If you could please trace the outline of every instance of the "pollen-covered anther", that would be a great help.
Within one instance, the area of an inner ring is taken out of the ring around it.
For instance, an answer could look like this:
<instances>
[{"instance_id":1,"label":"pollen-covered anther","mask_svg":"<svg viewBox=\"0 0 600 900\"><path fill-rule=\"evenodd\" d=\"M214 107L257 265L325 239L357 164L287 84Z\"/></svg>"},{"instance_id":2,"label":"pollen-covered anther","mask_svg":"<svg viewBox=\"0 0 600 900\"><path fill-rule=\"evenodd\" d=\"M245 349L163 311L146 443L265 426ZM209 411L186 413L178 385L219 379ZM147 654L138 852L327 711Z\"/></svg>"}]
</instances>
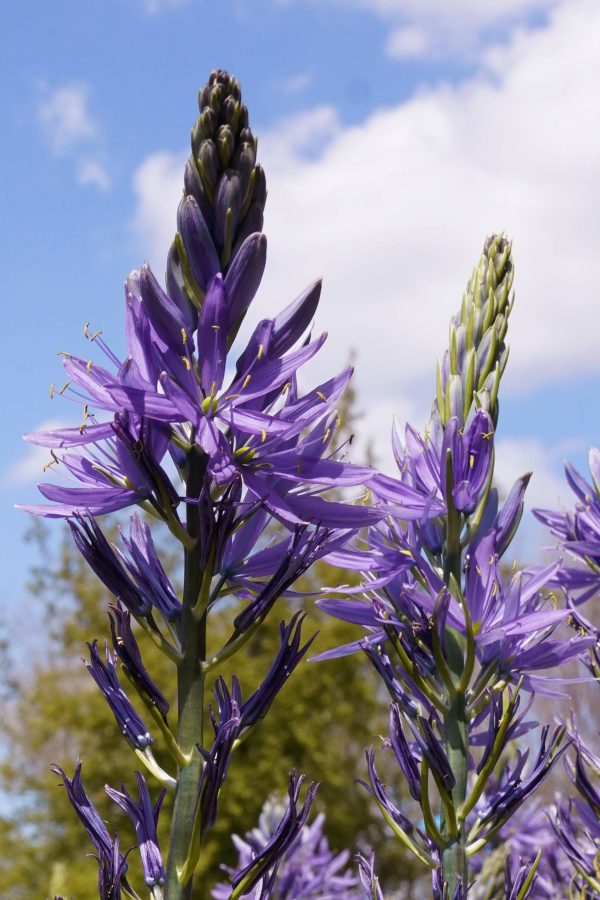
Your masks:
<instances>
[{"instance_id":1,"label":"pollen-covered anther","mask_svg":"<svg viewBox=\"0 0 600 900\"><path fill-rule=\"evenodd\" d=\"M235 450L234 456L238 458L242 458L246 460L249 460L253 458L255 454L255 450L247 445L245 445Z\"/></svg>"},{"instance_id":2,"label":"pollen-covered anther","mask_svg":"<svg viewBox=\"0 0 600 900\"><path fill-rule=\"evenodd\" d=\"M323 442L325 445L328 441L330 437L331 433L331 429L327 428L323 438Z\"/></svg>"},{"instance_id":3,"label":"pollen-covered anther","mask_svg":"<svg viewBox=\"0 0 600 900\"><path fill-rule=\"evenodd\" d=\"M243 383L242 386L242 390L246 388L249 383L251 379L251 374L248 374L245 378Z\"/></svg>"},{"instance_id":4,"label":"pollen-covered anther","mask_svg":"<svg viewBox=\"0 0 600 900\"><path fill-rule=\"evenodd\" d=\"M50 399L53 399L55 390L55 383L51 383L49 390Z\"/></svg>"},{"instance_id":5,"label":"pollen-covered anther","mask_svg":"<svg viewBox=\"0 0 600 900\"><path fill-rule=\"evenodd\" d=\"M96 339L102 335L102 331L100 330L92 334L90 338L91 341L95 341Z\"/></svg>"},{"instance_id":6,"label":"pollen-covered anther","mask_svg":"<svg viewBox=\"0 0 600 900\"><path fill-rule=\"evenodd\" d=\"M267 438L267 434L266 430L262 429L261 432L261 442L263 443L265 442Z\"/></svg>"},{"instance_id":7,"label":"pollen-covered anther","mask_svg":"<svg viewBox=\"0 0 600 900\"><path fill-rule=\"evenodd\" d=\"M475 457L473 453L471 453L469 457L469 465L470 469L473 469L474 467L475 461Z\"/></svg>"},{"instance_id":8,"label":"pollen-covered anther","mask_svg":"<svg viewBox=\"0 0 600 900\"><path fill-rule=\"evenodd\" d=\"M59 391L59 394L62 395L66 391L70 384L69 380L62 385L62 386Z\"/></svg>"},{"instance_id":9,"label":"pollen-covered anther","mask_svg":"<svg viewBox=\"0 0 600 900\"><path fill-rule=\"evenodd\" d=\"M201 409L204 414L210 413L215 414L217 410L217 399L212 395L210 395L204 399L201 405Z\"/></svg>"},{"instance_id":10,"label":"pollen-covered anther","mask_svg":"<svg viewBox=\"0 0 600 900\"><path fill-rule=\"evenodd\" d=\"M93 362L91 359L87 362L86 367L86 371L90 372L93 364Z\"/></svg>"},{"instance_id":11,"label":"pollen-covered anther","mask_svg":"<svg viewBox=\"0 0 600 900\"><path fill-rule=\"evenodd\" d=\"M328 401L326 396L323 392L319 391L316 391L316 395L324 402Z\"/></svg>"},{"instance_id":12,"label":"pollen-covered anther","mask_svg":"<svg viewBox=\"0 0 600 900\"><path fill-rule=\"evenodd\" d=\"M89 322L84 323L83 331L84 337L89 340Z\"/></svg>"},{"instance_id":13,"label":"pollen-covered anther","mask_svg":"<svg viewBox=\"0 0 600 900\"><path fill-rule=\"evenodd\" d=\"M187 356L181 356L181 358L185 365L187 370L190 371L191 369L191 364Z\"/></svg>"},{"instance_id":14,"label":"pollen-covered anther","mask_svg":"<svg viewBox=\"0 0 600 900\"><path fill-rule=\"evenodd\" d=\"M44 472L48 469L54 465L58 465L60 461L59 457L56 454L53 450L50 451L52 459L42 467Z\"/></svg>"},{"instance_id":15,"label":"pollen-covered anther","mask_svg":"<svg viewBox=\"0 0 600 900\"><path fill-rule=\"evenodd\" d=\"M184 346L187 344L187 340L188 338L186 329L182 326L181 331L182 342Z\"/></svg>"}]
</instances>

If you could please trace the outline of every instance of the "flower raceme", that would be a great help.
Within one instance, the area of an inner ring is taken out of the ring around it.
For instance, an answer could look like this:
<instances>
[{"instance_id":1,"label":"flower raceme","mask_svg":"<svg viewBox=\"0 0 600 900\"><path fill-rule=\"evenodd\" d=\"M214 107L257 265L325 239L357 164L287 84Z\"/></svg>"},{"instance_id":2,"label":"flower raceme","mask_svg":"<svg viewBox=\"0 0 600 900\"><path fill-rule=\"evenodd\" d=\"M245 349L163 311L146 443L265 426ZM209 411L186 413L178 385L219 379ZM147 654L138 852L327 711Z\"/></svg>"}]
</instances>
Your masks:
<instances>
[{"instance_id":1,"label":"flower raceme","mask_svg":"<svg viewBox=\"0 0 600 900\"><path fill-rule=\"evenodd\" d=\"M175 794L168 858L163 864L155 836L160 803L153 807L144 780L138 775L139 801L126 790L106 789L131 818L138 840L146 884L155 899L188 900L203 841L219 815L219 795L238 746L259 726L279 692L312 643L301 638L302 615L281 623L279 649L259 687L243 701L241 685L234 676L230 689L218 673L220 665L244 647L276 604L317 559L342 550L357 531L385 517L387 507L353 503L347 496L354 489L363 494L374 474L372 467L349 464L337 444L339 418L335 408L351 376L350 368L303 393L298 386L302 368L321 349L327 335L311 336L310 327L320 301L321 283L314 282L280 313L240 332L261 282L266 260L266 239L261 231L267 187L237 81L217 70L199 95L200 115L192 131L192 154L186 166L176 234L168 256L164 287L147 264L130 274L125 285L126 357L119 360L99 333L83 333L107 357L105 363L64 354L65 383L59 392L84 405L81 425L26 436L51 452L52 463L72 481L39 486L46 503L25 508L36 515L67 518L76 548L115 600L108 609L113 649L105 642L104 658L93 640L85 663L138 760L161 785ZM292 776L289 808L271 839L231 884L236 897L260 884L265 898L281 859L302 830L316 787L311 784L305 804L297 811L301 779ZM177 668L177 704L172 708L144 662L143 637L152 639ZM105 896L134 895L113 842L101 831L100 876ZM161 545L150 518L169 528L183 555L183 587L177 591L161 561ZM232 610L231 634L219 649L210 642L211 614L225 597ZM135 513L113 544L102 531L97 516L139 506L148 517ZM213 678L216 711L210 710L213 738L207 736L204 698L208 678ZM126 678L152 719L152 734L126 693ZM156 742L163 752L160 766L150 748ZM71 792L80 815L83 801Z\"/></svg>"}]
</instances>

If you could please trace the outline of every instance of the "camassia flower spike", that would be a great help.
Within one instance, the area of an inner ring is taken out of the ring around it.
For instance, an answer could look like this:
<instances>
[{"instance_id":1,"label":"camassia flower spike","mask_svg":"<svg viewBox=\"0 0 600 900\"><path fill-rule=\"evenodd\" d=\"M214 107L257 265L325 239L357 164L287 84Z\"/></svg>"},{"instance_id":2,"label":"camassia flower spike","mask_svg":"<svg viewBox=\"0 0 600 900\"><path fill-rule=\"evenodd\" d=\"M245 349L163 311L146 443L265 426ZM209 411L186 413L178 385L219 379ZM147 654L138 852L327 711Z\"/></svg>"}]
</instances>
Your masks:
<instances>
[{"instance_id":1,"label":"camassia flower spike","mask_svg":"<svg viewBox=\"0 0 600 900\"><path fill-rule=\"evenodd\" d=\"M266 618L314 562L343 548L359 530L384 518L389 509L364 502L374 469L349 463L339 439L337 404L352 374L349 368L302 393L299 386L301 370L320 350L327 336L309 331L322 294L320 281L313 282L279 313L247 325L266 262L266 240L262 229L267 184L237 80L217 69L199 94L200 113L192 131L191 149L163 286L146 262L125 281L125 357L119 359L99 332L83 331L106 361L63 355L66 382L57 392L84 406L80 425L26 436L50 451L52 472L68 478L39 486L46 503L25 508L37 515L67 519L76 548L112 597L109 616L112 645L91 641L85 664L147 777L174 794L168 848L160 852L156 830L158 807L150 802L151 787L138 772L138 800L123 786L106 791L129 816L137 838L145 884L154 900L190 900L203 845L219 815L221 790L240 744L262 725L277 694L302 661L313 639L302 639L303 616L297 612L281 623L279 648L260 685L243 700L242 685L234 676L230 688L218 672L222 663L246 647ZM232 897L259 888L266 898L281 861L304 827L317 786L310 785L305 802L298 808L301 779L291 776L289 808L263 848L235 875ZM98 852L100 897L136 896L123 855L81 792L78 768L72 782L58 769ZM151 639L172 662L176 693L150 670L144 644ZM213 611L226 596L231 614L229 638L216 650L211 631ZM171 576L162 558L166 528L175 539L184 577ZM99 516L135 507L116 541L102 529ZM217 708L205 708L211 685Z\"/></svg>"}]
</instances>

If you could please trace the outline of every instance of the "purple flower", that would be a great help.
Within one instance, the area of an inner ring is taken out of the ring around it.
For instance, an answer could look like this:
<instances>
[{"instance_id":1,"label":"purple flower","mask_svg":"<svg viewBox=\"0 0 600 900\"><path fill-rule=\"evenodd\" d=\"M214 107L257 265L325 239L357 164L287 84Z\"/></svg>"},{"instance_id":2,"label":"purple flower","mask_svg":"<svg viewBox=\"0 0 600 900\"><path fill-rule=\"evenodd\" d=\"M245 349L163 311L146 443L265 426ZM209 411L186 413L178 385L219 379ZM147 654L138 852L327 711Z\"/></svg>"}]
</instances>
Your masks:
<instances>
[{"instance_id":1,"label":"purple flower","mask_svg":"<svg viewBox=\"0 0 600 900\"><path fill-rule=\"evenodd\" d=\"M99 527L93 518L77 515L68 521L75 544L92 570L113 595L134 615L145 617L151 613L152 603L149 595L141 590L128 574Z\"/></svg>"},{"instance_id":2,"label":"purple flower","mask_svg":"<svg viewBox=\"0 0 600 900\"><path fill-rule=\"evenodd\" d=\"M379 500L397 506L399 518L423 522L446 513L447 490L451 491L453 506L467 516L474 511L490 478L494 428L489 414L481 410L476 412L467 427L462 430L456 417L451 418L443 431L435 418L430 424L430 430L424 438L407 425L405 447L396 446L395 450L402 477L400 481L377 474L368 483ZM447 470L446 457L451 454L452 487L447 486Z\"/></svg>"},{"instance_id":3,"label":"purple flower","mask_svg":"<svg viewBox=\"0 0 600 900\"><path fill-rule=\"evenodd\" d=\"M152 679L143 663L137 642L132 630L130 613L117 606L110 605L108 609L113 648L121 663L142 694L165 718L169 710L169 703Z\"/></svg>"},{"instance_id":4,"label":"purple flower","mask_svg":"<svg viewBox=\"0 0 600 900\"><path fill-rule=\"evenodd\" d=\"M305 824L287 850L278 867L275 876L258 882L254 894L246 893L243 898L261 897L268 883L271 900L283 900L287 898L307 899L317 897L327 900L344 897L348 900L359 900L357 880L348 870L342 872L349 858L348 850L334 855L323 832L325 817L321 812L311 824ZM266 846L275 832L284 813L284 804L271 800L264 804L257 827L247 833L243 839L234 835L233 840L239 855L236 868L222 867L233 878L238 870L248 866ZM227 900L231 893L231 886L225 882L214 887L211 893L214 900Z\"/></svg>"},{"instance_id":5,"label":"purple flower","mask_svg":"<svg viewBox=\"0 0 600 900\"><path fill-rule=\"evenodd\" d=\"M512 767L505 765L495 790L488 793L485 804L478 810L477 825L477 834L480 836L497 832L502 826L535 790L547 776L557 761L567 749L568 743L561 745L566 731L565 727L557 727L548 741L549 726L545 726L541 732L537 755L525 775L526 766L531 751L517 751L516 761Z\"/></svg>"},{"instance_id":6,"label":"purple flower","mask_svg":"<svg viewBox=\"0 0 600 900\"><path fill-rule=\"evenodd\" d=\"M308 650L316 635L312 636L304 645L300 646L302 624L305 618L304 614L297 612L286 627L284 620L280 624L280 648L265 678L257 690L253 692L241 706L242 723L244 727L252 727L265 716L272 702L287 680Z\"/></svg>"},{"instance_id":7,"label":"purple flower","mask_svg":"<svg viewBox=\"0 0 600 900\"><path fill-rule=\"evenodd\" d=\"M234 744L238 737L242 728L241 708L241 694L237 680L233 683L233 690L231 695L223 679L218 679L214 691L218 707L218 718L210 711L215 738L209 751L198 745L198 749L204 760L204 764L199 786L199 797L201 829L203 833L213 826L217 816L217 804L219 793L226 777Z\"/></svg>"},{"instance_id":8,"label":"purple flower","mask_svg":"<svg viewBox=\"0 0 600 900\"><path fill-rule=\"evenodd\" d=\"M149 598L152 604L167 620L171 621L178 618L181 613L181 603L164 570L157 554L149 526L135 513L130 520L130 535L128 539L121 531L121 537L130 555L129 560L117 550L117 552L142 593Z\"/></svg>"},{"instance_id":9,"label":"purple flower","mask_svg":"<svg viewBox=\"0 0 600 900\"><path fill-rule=\"evenodd\" d=\"M53 764L50 769L62 778L70 802L88 834L96 850L98 866L98 887L100 900L121 900L121 885L128 887L126 880L127 865L124 856L120 853L118 838L111 838L105 825L95 806L85 793L81 780L81 760L78 760L73 778L69 779L63 769Z\"/></svg>"},{"instance_id":10,"label":"purple flower","mask_svg":"<svg viewBox=\"0 0 600 900\"><path fill-rule=\"evenodd\" d=\"M88 644L90 655L90 663L82 660L101 691L116 719L118 726L134 749L142 750L152 743L153 739L142 720L129 699L121 687L116 671L116 656L112 657L109 651L108 642L105 641L106 664L101 660L97 648L98 641Z\"/></svg>"},{"instance_id":11,"label":"purple flower","mask_svg":"<svg viewBox=\"0 0 600 900\"><path fill-rule=\"evenodd\" d=\"M127 813L135 829L146 884L150 887L163 884L166 878L156 832L157 823L163 799L166 792L162 790L158 800L153 808L147 785L142 775L136 771L136 778L138 783L139 799L137 803L132 799L125 787L121 784L121 792L117 791L109 786L105 787L106 792L111 799Z\"/></svg>"},{"instance_id":12,"label":"purple flower","mask_svg":"<svg viewBox=\"0 0 600 900\"><path fill-rule=\"evenodd\" d=\"M368 860L359 853L355 856L358 867L361 883L364 889L367 900L384 900L382 891L379 885L379 880L374 870L375 857L374 851Z\"/></svg>"},{"instance_id":13,"label":"purple flower","mask_svg":"<svg viewBox=\"0 0 600 900\"><path fill-rule=\"evenodd\" d=\"M318 787L314 782L309 785L304 803L298 808L299 796L304 777L291 772L288 791L289 804L279 823L264 846L254 852L252 858L232 879L232 888L243 887L243 891L247 894L262 880L263 884L260 898L266 900L271 894L266 888L272 889L278 869L287 853L293 845L305 824Z\"/></svg>"}]
</instances>

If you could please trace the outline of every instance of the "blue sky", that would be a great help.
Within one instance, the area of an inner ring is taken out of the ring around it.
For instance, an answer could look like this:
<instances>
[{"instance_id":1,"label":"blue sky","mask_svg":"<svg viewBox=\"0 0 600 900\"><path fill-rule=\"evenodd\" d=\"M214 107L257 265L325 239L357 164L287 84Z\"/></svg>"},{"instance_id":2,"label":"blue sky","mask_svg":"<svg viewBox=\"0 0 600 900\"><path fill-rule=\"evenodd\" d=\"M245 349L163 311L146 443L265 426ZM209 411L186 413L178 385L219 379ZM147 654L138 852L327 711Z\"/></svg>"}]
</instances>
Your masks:
<instances>
[{"instance_id":1,"label":"blue sky","mask_svg":"<svg viewBox=\"0 0 600 900\"><path fill-rule=\"evenodd\" d=\"M84 352L83 323L102 329L112 347L121 351L122 282L146 257L160 274L172 230L190 128L196 118L196 94L213 66L226 67L240 78L269 183L266 229L269 239L269 261L256 315L280 308L317 275L326 279L318 325L330 331L328 346L314 372L325 377L347 362L351 347L357 351L356 382L366 435L373 438L381 464L388 467L391 416L421 426L428 412L436 358L446 343L447 325L488 232L503 228L514 240L517 299L510 330L512 355L505 382L497 466L502 484L533 467L533 502L558 503L564 456L584 466L586 447L600 441L598 402L600 383L598 271L600 156L600 8L595 0L507 0L500 11L477 0L186 0L38 0L3 13L1 74L4 315L9 318L1 361L5 436L0 484L3 531L1 588L9 624L21 606L28 561L22 542L27 520L12 504L33 501L44 460L19 438L44 423L79 422L79 410L48 396L48 384L61 381L58 350Z\"/></svg>"}]
</instances>

